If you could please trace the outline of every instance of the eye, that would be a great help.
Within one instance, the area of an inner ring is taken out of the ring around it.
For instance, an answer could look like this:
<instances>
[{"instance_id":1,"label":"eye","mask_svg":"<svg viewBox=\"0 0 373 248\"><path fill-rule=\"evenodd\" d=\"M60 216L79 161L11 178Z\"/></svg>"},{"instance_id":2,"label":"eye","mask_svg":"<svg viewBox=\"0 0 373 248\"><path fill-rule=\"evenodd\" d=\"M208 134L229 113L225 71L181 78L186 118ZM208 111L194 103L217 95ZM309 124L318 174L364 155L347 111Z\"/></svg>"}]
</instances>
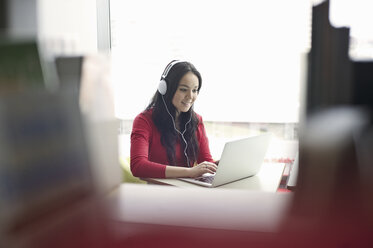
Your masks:
<instances>
[{"instance_id":1,"label":"eye","mask_svg":"<svg viewBox=\"0 0 373 248\"><path fill-rule=\"evenodd\" d=\"M188 90L185 88L180 88L179 90L183 92L186 92Z\"/></svg>"},{"instance_id":2,"label":"eye","mask_svg":"<svg viewBox=\"0 0 373 248\"><path fill-rule=\"evenodd\" d=\"M193 92L194 93L198 93L198 89L194 89Z\"/></svg>"}]
</instances>

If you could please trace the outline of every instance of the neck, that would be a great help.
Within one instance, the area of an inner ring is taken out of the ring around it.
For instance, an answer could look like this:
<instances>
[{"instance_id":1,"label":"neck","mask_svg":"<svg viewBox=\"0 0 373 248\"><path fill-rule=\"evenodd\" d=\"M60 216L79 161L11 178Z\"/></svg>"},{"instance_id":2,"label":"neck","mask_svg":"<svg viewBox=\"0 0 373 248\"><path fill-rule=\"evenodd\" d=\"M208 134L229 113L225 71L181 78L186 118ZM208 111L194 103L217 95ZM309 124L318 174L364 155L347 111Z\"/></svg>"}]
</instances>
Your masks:
<instances>
[{"instance_id":1,"label":"neck","mask_svg":"<svg viewBox=\"0 0 373 248\"><path fill-rule=\"evenodd\" d=\"M176 110L175 115L175 121L178 122L179 120L180 112Z\"/></svg>"},{"instance_id":2,"label":"neck","mask_svg":"<svg viewBox=\"0 0 373 248\"><path fill-rule=\"evenodd\" d=\"M175 117L175 125L178 130L180 130L179 118L180 114L177 110L176 112Z\"/></svg>"}]
</instances>

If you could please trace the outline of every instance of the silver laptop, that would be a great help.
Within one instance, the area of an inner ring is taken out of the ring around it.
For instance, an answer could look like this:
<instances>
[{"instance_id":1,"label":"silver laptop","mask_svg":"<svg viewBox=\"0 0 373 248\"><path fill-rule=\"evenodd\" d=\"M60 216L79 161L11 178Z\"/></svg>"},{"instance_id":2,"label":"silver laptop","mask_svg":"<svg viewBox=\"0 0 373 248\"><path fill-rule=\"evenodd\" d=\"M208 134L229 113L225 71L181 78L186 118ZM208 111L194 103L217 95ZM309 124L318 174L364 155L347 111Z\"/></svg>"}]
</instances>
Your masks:
<instances>
[{"instance_id":1,"label":"silver laptop","mask_svg":"<svg viewBox=\"0 0 373 248\"><path fill-rule=\"evenodd\" d=\"M178 178L181 180L207 187L215 187L235 181L255 175L260 169L267 151L271 138L271 134L261 134L263 135L254 136L238 140L227 142L224 147L216 173L212 174L206 172L203 176L196 178Z\"/></svg>"}]
</instances>

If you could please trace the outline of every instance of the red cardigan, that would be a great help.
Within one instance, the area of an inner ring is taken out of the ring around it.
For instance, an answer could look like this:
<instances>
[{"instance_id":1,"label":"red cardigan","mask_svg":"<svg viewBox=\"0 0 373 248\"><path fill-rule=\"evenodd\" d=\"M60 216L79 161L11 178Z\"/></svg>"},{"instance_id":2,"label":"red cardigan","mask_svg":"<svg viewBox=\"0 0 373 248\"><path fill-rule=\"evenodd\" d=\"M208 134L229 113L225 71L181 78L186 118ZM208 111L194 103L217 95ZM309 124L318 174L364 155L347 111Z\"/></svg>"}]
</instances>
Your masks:
<instances>
[{"instance_id":1,"label":"red cardigan","mask_svg":"<svg viewBox=\"0 0 373 248\"><path fill-rule=\"evenodd\" d=\"M139 177L165 178L165 173L166 165L169 164L167 156L166 149L162 146L159 132L152 119L152 109L141 113L134 119L131 137L131 149L130 154L131 158L130 161L131 171L134 176ZM214 162L211 156L205 129L201 116L197 115L199 123L196 133L199 144L199 152L197 160L198 164L204 161ZM179 166L186 166L185 161L185 157L179 140L176 145L176 164Z\"/></svg>"}]
</instances>

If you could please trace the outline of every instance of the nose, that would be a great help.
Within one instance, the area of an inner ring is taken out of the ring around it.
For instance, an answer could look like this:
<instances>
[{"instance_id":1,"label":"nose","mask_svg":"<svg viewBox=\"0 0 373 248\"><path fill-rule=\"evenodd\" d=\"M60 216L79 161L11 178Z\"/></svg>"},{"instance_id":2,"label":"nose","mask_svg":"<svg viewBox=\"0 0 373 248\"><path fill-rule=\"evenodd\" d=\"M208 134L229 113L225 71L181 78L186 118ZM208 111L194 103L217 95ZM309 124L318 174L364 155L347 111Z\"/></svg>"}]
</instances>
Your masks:
<instances>
[{"instance_id":1,"label":"nose","mask_svg":"<svg viewBox=\"0 0 373 248\"><path fill-rule=\"evenodd\" d=\"M193 97L193 91L191 90L190 89L187 93L186 97L189 99L192 99Z\"/></svg>"}]
</instances>

